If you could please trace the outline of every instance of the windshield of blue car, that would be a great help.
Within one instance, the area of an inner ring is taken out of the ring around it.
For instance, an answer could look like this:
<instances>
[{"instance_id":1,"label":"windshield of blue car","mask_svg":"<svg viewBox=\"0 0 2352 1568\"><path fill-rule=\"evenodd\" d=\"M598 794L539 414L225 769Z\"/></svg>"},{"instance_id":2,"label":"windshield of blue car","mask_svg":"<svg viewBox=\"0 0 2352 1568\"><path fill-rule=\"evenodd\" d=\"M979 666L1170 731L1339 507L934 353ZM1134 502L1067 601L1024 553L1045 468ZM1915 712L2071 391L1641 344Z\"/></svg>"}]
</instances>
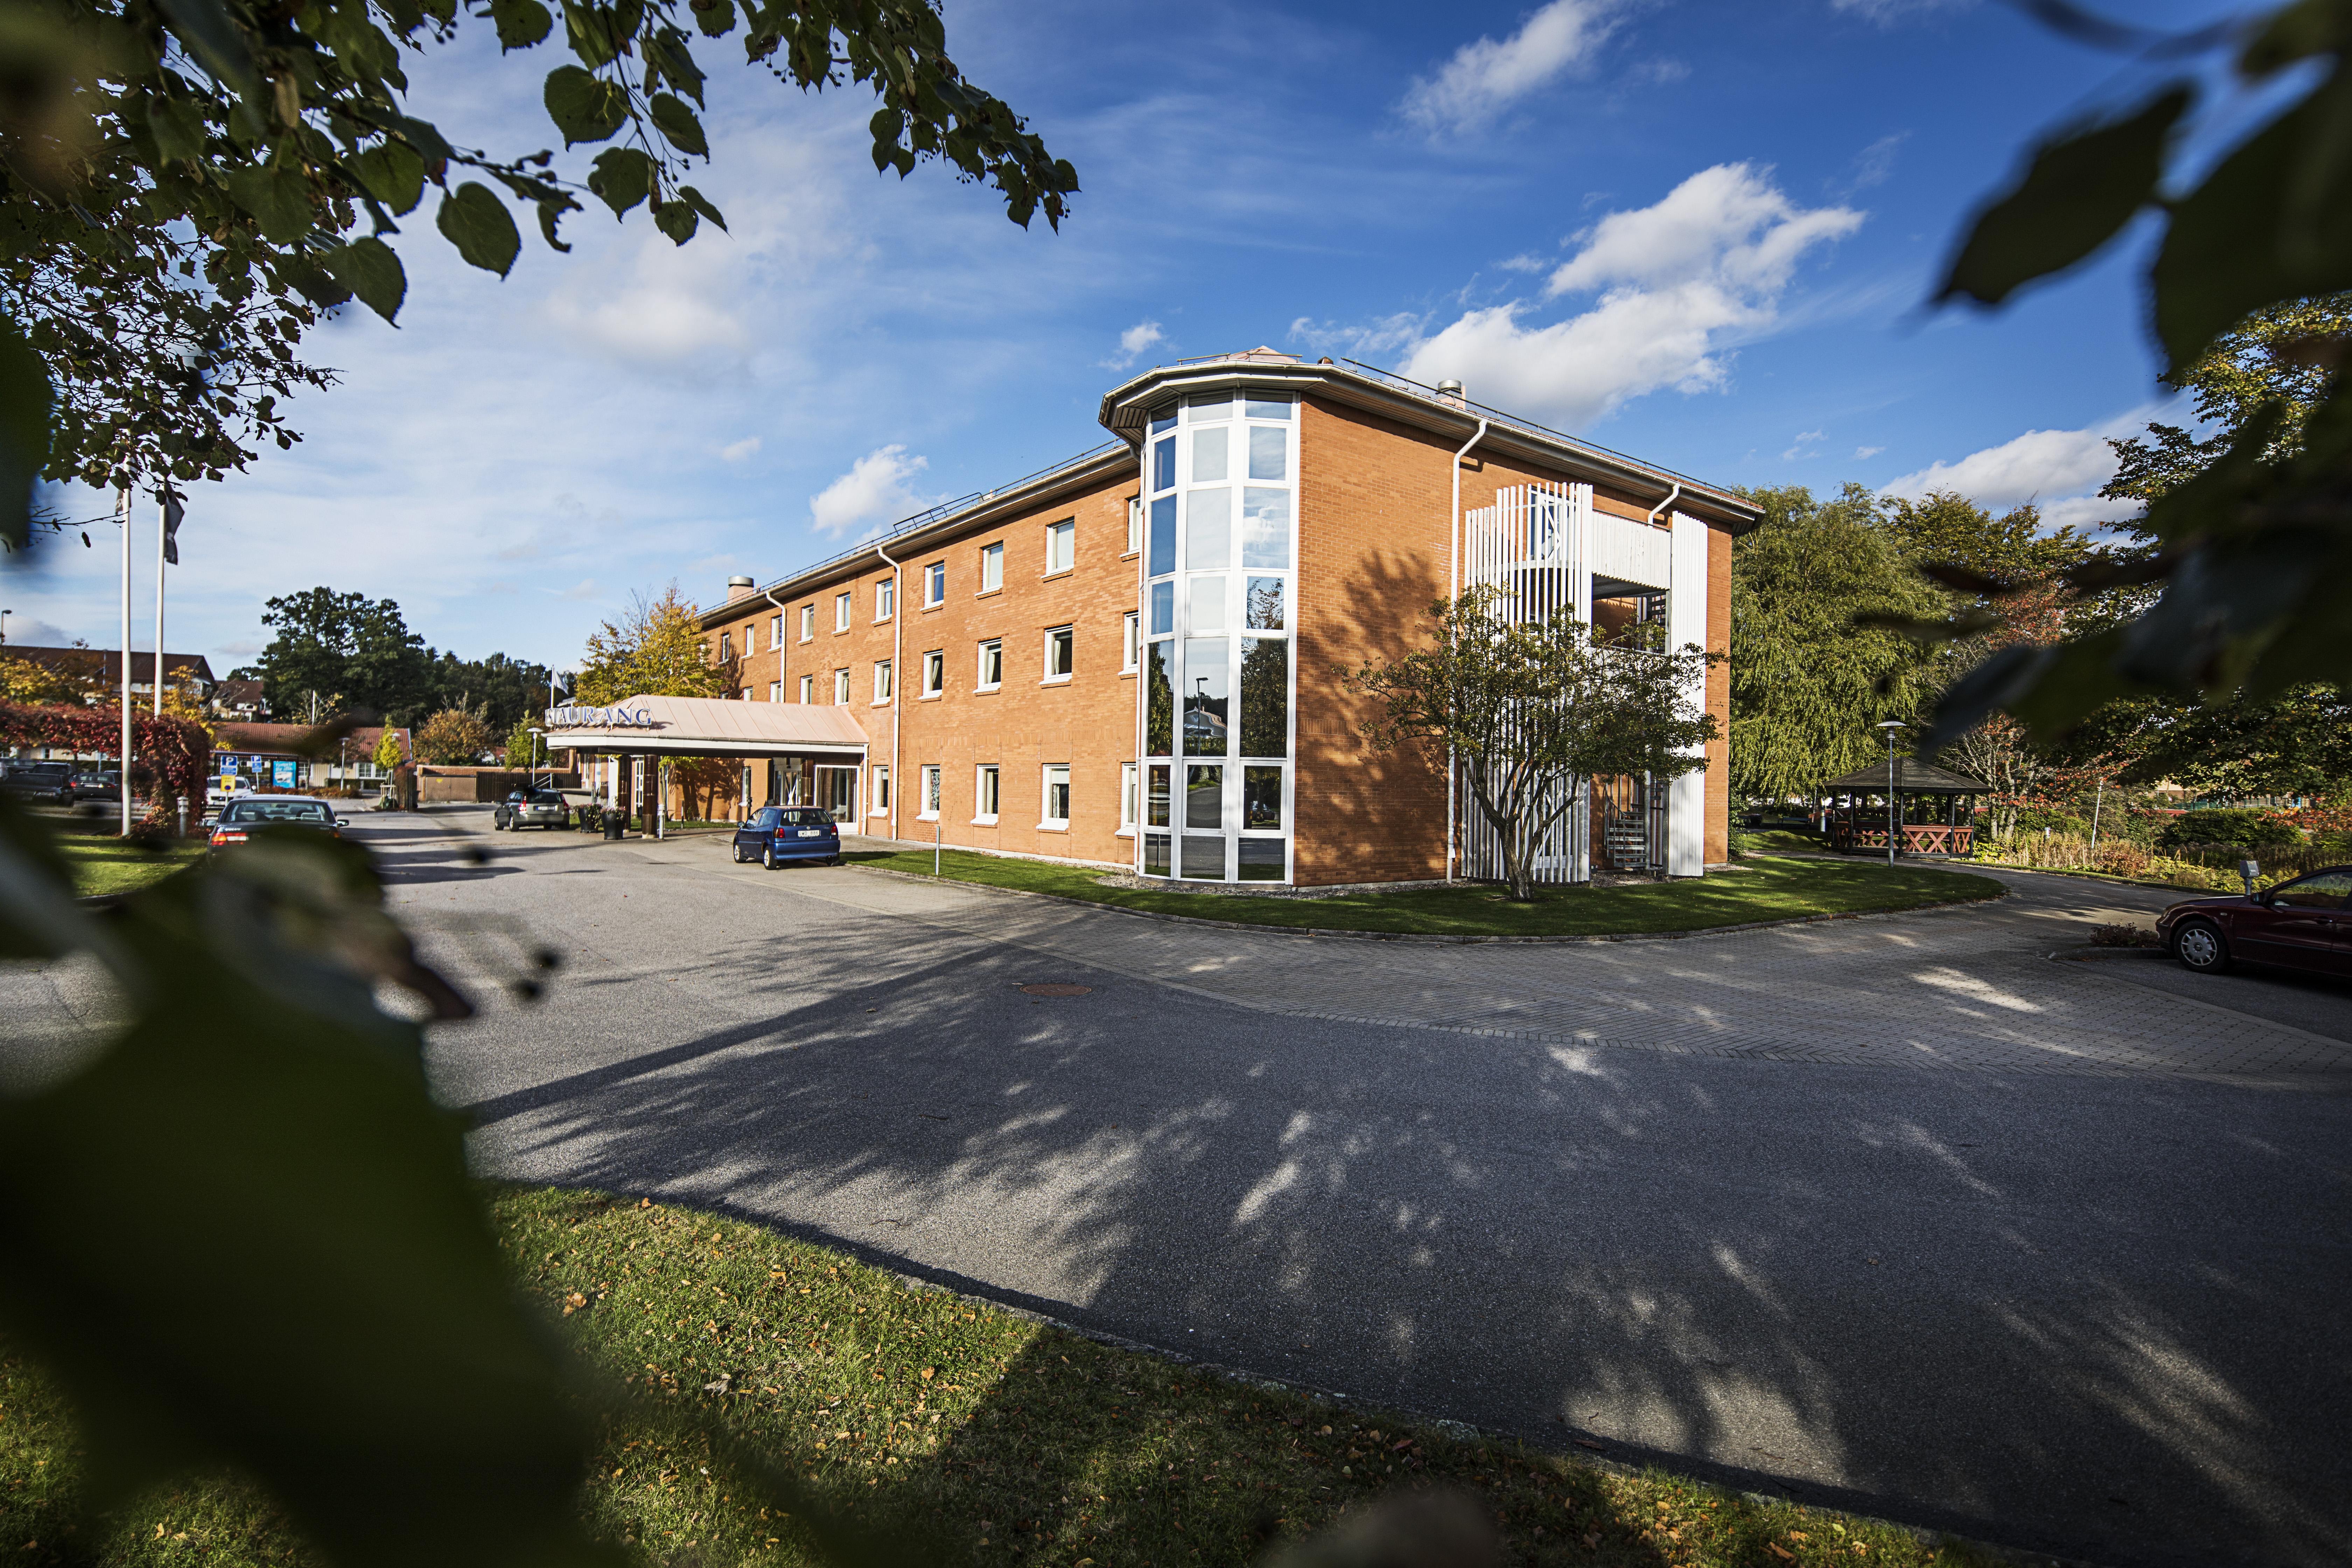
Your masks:
<instances>
[{"instance_id":1,"label":"windshield of blue car","mask_svg":"<svg viewBox=\"0 0 2352 1568\"><path fill-rule=\"evenodd\" d=\"M235 801L224 808L220 820L224 823L247 824L285 823L323 825L331 821L331 815L324 803L309 800L276 800L264 798Z\"/></svg>"}]
</instances>

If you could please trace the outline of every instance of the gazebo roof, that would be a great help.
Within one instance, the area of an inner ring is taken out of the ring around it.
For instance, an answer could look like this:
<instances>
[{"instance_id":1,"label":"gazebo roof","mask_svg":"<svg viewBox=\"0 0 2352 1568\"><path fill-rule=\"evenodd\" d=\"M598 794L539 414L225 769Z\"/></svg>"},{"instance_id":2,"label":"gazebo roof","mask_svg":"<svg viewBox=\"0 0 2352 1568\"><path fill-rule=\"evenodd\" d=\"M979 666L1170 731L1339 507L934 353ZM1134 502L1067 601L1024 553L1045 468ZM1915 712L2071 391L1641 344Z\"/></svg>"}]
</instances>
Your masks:
<instances>
[{"instance_id":1,"label":"gazebo roof","mask_svg":"<svg viewBox=\"0 0 2352 1568\"><path fill-rule=\"evenodd\" d=\"M1891 780L1887 763L1874 763L1817 787L1824 793L1873 791L1903 793L1930 795L1968 795L1990 793L1991 786L1983 781L1956 773L1908 757L1896 757Z\"/></svg>"}]
</instances>

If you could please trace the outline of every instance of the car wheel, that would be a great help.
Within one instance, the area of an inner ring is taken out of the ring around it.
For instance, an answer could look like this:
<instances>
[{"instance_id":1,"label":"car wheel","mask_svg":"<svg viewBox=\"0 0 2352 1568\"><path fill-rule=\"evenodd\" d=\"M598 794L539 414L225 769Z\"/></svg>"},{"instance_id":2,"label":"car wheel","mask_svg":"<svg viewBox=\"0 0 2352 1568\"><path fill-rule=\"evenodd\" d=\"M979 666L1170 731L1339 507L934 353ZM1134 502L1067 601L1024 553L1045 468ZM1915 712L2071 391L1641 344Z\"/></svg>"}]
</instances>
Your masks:
<instances>
[{"instance_id":1,"label":"car wheel","mask_svg":"<svg viewBox=\"0 0 2352 1568\"><path fill-rule=\"evenodd\" d=\"M773 842L770 841L761 850L761 860L765 868L772 871L781 868L782 863L777 855Z\"/></svg>"},{"instance_id":2,"label":"car wheel","mask_svg":"<svg viewBox=\"0 0 2352 1568\"><path fill-rule=\"evenodd\" d=\"M2174 939L2174 954L2184 966L2194 972L2204 973L2222 973L2233 965L2226 941L2218 927L2207 921L2192 921L2185 924Z\"/></svg>"}]
</instances>

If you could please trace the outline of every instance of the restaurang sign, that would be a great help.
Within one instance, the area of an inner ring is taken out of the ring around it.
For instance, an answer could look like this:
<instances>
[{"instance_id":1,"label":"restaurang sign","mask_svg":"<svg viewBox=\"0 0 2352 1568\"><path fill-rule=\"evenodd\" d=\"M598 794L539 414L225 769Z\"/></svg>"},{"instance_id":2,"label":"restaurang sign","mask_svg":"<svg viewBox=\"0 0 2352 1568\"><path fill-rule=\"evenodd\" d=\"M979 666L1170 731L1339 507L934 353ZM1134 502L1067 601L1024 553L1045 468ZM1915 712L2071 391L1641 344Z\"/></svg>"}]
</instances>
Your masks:
<instances>
[{"instance_id":1,"label":"restaurang sign","mask_svg":"<svg viewBox=\"0 0 2352 1568\"><path fill-rule=\"evenodd\" d=\"M543 721L548 728L649 729L658 727L650 710L618 707L610 708L568 705L545 709Z\"/></svg>"}]
</instances>

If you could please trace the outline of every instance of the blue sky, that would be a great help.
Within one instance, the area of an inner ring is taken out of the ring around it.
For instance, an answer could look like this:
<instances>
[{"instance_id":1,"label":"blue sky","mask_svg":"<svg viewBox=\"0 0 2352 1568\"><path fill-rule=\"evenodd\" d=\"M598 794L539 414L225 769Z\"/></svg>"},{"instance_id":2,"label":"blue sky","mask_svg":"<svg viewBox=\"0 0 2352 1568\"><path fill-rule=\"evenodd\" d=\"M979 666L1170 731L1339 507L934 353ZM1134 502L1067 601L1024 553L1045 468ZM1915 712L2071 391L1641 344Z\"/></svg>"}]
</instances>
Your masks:
<instances>
[{"instance_id":1,"label":"blue sky","mask_svg":"<svg viewBox=\"0 0 2352 1568\"><path fill-rule=\"evenodd\" d=\"M731 220L683 247L595 209L569 219L570 256L552 255L531 234L509 279L466 268L418 210L400 242L412 286L397 331L360 311L316 334L307 351L343 379L294 408L304 444L194 496L171 588L171 644L227 668L259 648L264 599L320 584L394 600L438 647L574 663L584 636L630 595L671 582L708 603L732 571L772 581L936 500L1003 482L1097 444L1099 395L1137 367L1263 343L1465 380L1473 396L1719 483L1958 487L1999 508L2035 496L2059 519L2097 521L2107 436L2137 427L2158 404L2137 282L2145 247L2132 242L1997 316L1921 309L1963 217L2045 126L2144 88L2142 68L2057 38L1990 0L1553 0L1552 5L954 3L946 7L951 52L1078 168L1084 189L1062 231L1014 228L993 196L928 167L904 182L873 174L857 90L805 97L740 65L739 40L707 44L715 163L694 177ZM416 72L419 108L462 142L530 151L552 139L537 102L549 50L499 60L485 24ZM117 642L114 532L108 527L0 571L10 640ZM141 521L135 647L149 647L150 537ZM2210 8L2143 4L2141 22L2200 22ZM107 510L104 497L58 497L82 516Z\"/></svg>"}]
</instances>

